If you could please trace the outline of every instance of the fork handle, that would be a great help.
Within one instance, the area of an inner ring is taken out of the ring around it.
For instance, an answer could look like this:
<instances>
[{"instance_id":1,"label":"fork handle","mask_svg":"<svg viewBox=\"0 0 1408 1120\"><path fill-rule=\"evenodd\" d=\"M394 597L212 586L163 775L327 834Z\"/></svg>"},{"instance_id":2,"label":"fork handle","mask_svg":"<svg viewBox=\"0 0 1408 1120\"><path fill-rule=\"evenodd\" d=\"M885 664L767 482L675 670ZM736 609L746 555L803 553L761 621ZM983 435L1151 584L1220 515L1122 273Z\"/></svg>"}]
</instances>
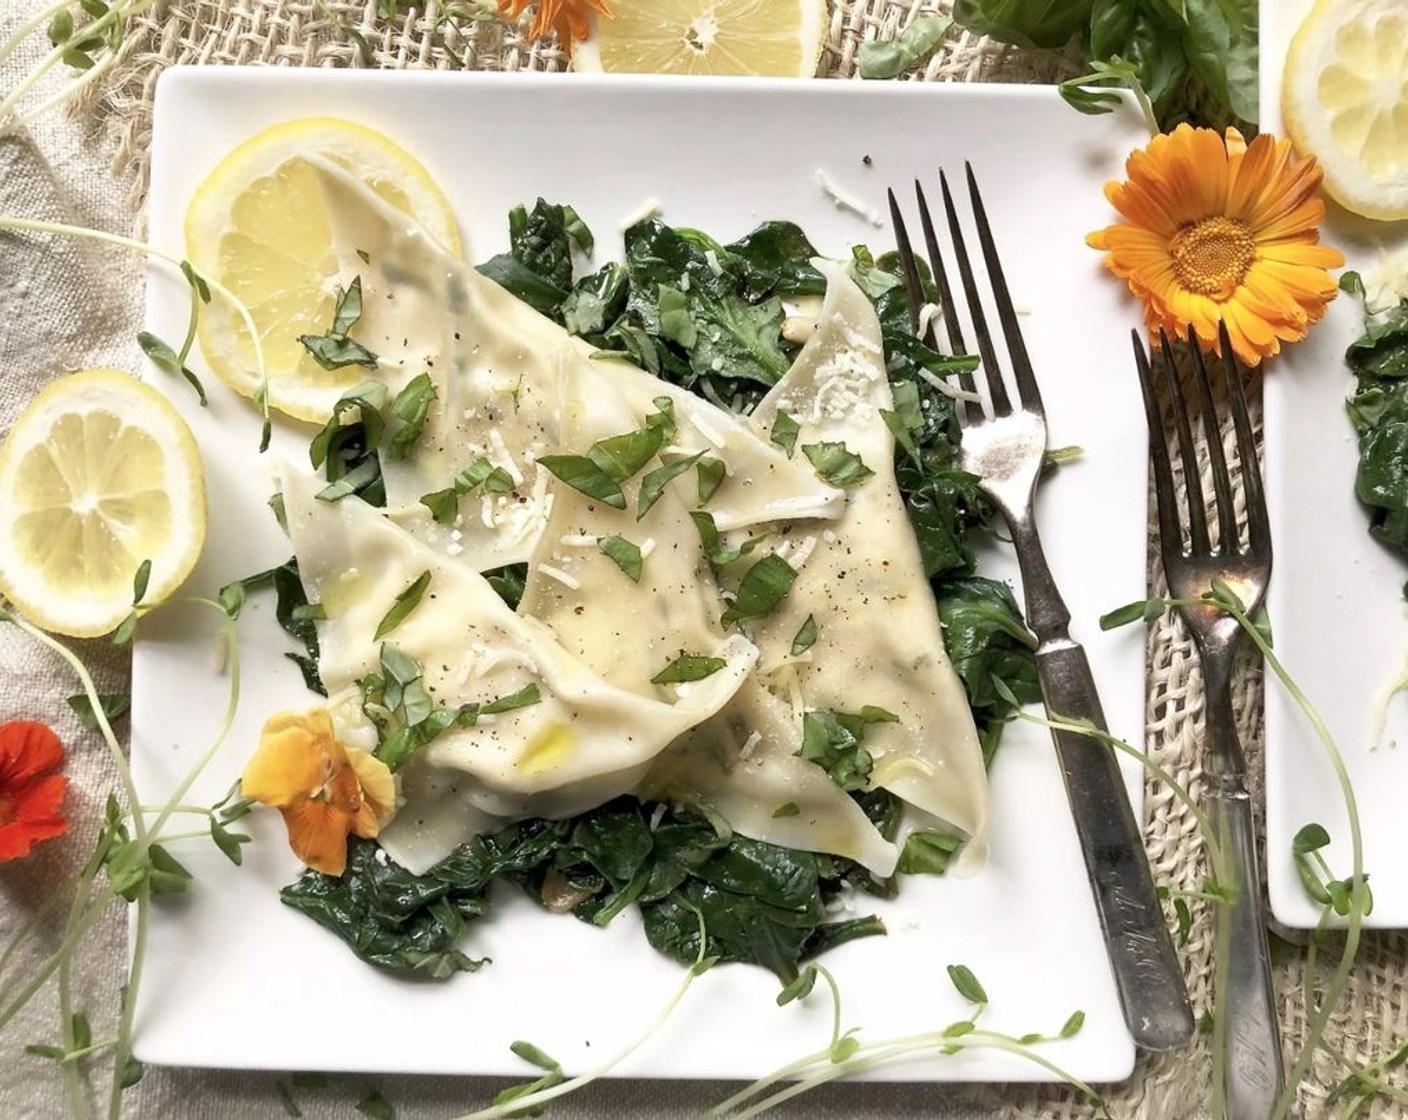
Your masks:
<instances>
[{"instance_id":1,"label":"fork handle","mask_svg":"<svg viewBox=\"0 0 1408 1120\"><path fill-rule=\"evenodd\" d=\"M1194 1021L1184 978L1152 879L1142 840L1112 748L1080 732L1055 730L1054 741L1125 1020L1137 1046L1149 1051L1170 1051L1185 1047L1193 1035ZM1053 719L1087 720L1103 731L1107 727L1084 648L1064 633L1042 637L1036 659L1046 707Z\"/></svg>"},{"instance_id":2,"label":"fork handle","mask_svg":"<svg viewBox=\"0 0 1408 1120\"><path fill-rule=\"evenodd\" d=\"M1222 1078L1226 1096L1226 1120L1262 1120L1270 1116L1283 1087L1284 1076L1257 862L1251 798L1239 779L1210 777L1203 797L1224 862L1223 885L1237 893L1235 901L1217 905L1215 961L1226 964L1216 972L1218 1013L1214 1027L1223 1036L1213 1040L1223 1065Z\"/></svg>"}]
</instances>

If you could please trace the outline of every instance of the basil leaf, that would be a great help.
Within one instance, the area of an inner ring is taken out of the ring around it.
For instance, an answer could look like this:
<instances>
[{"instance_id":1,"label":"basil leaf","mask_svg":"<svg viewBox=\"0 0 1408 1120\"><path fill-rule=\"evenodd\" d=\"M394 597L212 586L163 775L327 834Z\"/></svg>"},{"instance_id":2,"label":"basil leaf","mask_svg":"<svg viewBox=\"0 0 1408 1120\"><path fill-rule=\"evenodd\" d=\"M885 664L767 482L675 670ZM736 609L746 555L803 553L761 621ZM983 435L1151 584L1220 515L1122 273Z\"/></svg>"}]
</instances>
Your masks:
<instances>
[{"instance_id":1,"label":"basil leaf","mask_svg":"<svg viewBox=\"0 0 1408 1120\"><path fill-rule=\"evenodd\" d=\"M525 707L531 706L541 702L541 696L538 683L531 683L516 692L495 700L484 706L480 710L481 714L490 715L503 713Z\"/></svg>"},{"instance_id":2,"label":"basil leaf","mask_svg":"<svg viewBox=\"0 0 1408 1120\"><path fill-rule=\"evenodd\" d=\"M797 572L781 557L769 555L757 561L744 576L735 597L723 614L721 622L724 627L765 616L773 610L787 594L796 578Z\"/></svg>"},{"instance_id":3,"label":"basil leaf","mask_svg":"<svg viewBox=\"0 0 1408 1120\"><path fill-rule=\"evenodd\" d=\"M332 371L354 365L370 368L377 368L377 356L359 343L350 339L334 335L318 336L304 334L297 339L324 369Z\"/></svg>"},{"instance_id":4,"label":"basil leaf","mask_svg":"<svg viewBox=\"0 0 1408 1120\"><path fill-rule=\"evenodd\" d=\"M416 609L430 583L431 573L427 569L416 580L397 596L392 606L380 622L374 634L373 641L379 641L398 626Z\"/></svg>"},{"instance_id":5,"label":"basil leaf","mask_svg":"<svg viewBox=\"0 0 1408 1120\"><path fill-rule=\"evenodd\" d=\"M784 411L779 410L776 414L770 436L770 441L783 449L789 459L792 457L800 431L800 425L796 420Z\"/></svg>"},{"instance_id":6,"label":"basil leaf","mask_svg":"<svg viewBox=\"0 0 1408 1120\"><path fill-rule=\"evenodd\" d=\"M459 493L454 486L446 489L422 495L419 502L430 510L433 521L443 525L452 525L459 514L458 503Z\"/></svg>"},{"instance_id":7,"label":"basil leaf","mask_svg":"<svg viewBox=\"0 0 1408 1120\"><path fill-rule=\"evenodd\" d=\"M612 560L631 580L639 582L643 568L643 558L640 548L629 540L618 535L598 539L598 548Z\"/></svg>"},{"instance_id":8,"label":"basil leaf","mask_svg":"<svg viewBox=\"0 0 1408 1120\"><path fill-rule=\"evenodd\" d=\"M772 814L772 819L782 819L799 815L800 813L800 807L794 802L787 802L775 809Z\"/></svg>"},{"instance_id":9,"label":"basil leaf","mask_svg":"<svg viewBox=\"0 0 1408 1120\"><path fill-rule=\"evenodd\" d=\"M704 453L700 452L692 456L672 462L649 472L643 477L637 499L637 520L642 519L663 494L665 487L676 478L686 472L697 463Z\"/></svg>"},{"instance_id":10,"label":"basil leaf","mask_svg":"<svg viewBox=\"0 0 1408 1120\"><path fill-rule=\"evenodd\" d=\"M681 655L671 662L651 679L652 684L686 683L705 679L726 667L726 661L722 658L681 653Z\"/></svg>"},{"instance_id":11,"label":"basil leaf","mask_svg":"<svg viewBox=\"0 0 1408 1120\"><path fill-rule=\"evenodd\" d=\"M704 551L711 564L716 567L727 566L751 552L766 539L766 534L751 538L735 549L727 549L722 542L722 538L712 515L705 511L691 511L690 515L699 533Z\"/></svg>"},{"instance_id":12,"label":"basil leaf","mask_svg":"<svg viewBox=\"0 0 1408 1120\"><path fill-rule=\"evenodd\" d=\"M397 395L391 405L391 413L402 421L402 426L393 435L387 448L387 457L393 460L400 460L406 458L415 442L421 435L428 417L431 404L439 397L427 372L414 377Z\"/></svg>"},{"instance_id":13,"label":"basil leaf","mask_svg":"<svg viewBox=\"0 0 1408 1120\"><path fill-rule=\"evenodd\" d=\"M858 716L823 710L810 710L803 715L803 740L797 756L820 765L842 790L863 790L868 784L873 766L872 755L862 747L866 722Z\"/></svg>"},{"instance_id":14,"label":"basil leaf","mask_svg":"<svg viewBox=\"0 0 1408 1120\"><path fill-rule=\"evenodd\" d=\"M803 445L802 451L811 462L817 473L825 481L839 487L855 485L874 475L874 471L865 465L858 455L850 452L842 442L823 442L815 444Z\"/></svg>"},{"instance_id":15,"label":"basil leaf","mask_svg":"<svg viewBox=\"0 0 1408 1120\"><path fill-rule=\"evenodd\" d=\"M330 335L345 337L351 329L361 318L363 306L360 276L356 276L345 291L341 292L335 307L333 324L329 332Z\"/></svg>"},{"instance_id":16,"label":"basil leaf","mask_svg":"<svg viewBox=\"0 0 1408 1120\"><path fill-rule=\"evenodd\" d=\"M592 459L582 455L549 455L538 458L537 462L564 483L591 498L599 500L616 509L626 509L627 502L618 481L606 472Z\"/></svg>"},{"instance_id":17,"label":"basil leaf","mask_svg":"<svg viewBox=\"0 0 1408 1120\"><path fill-rule=\"evenodd\" d=\"M919 830L911 833L906 839L899 858L898 869L901 873L942 875L946 873L954 855L963 844L963 837L936 830Z\"/></svg>"},{"instance_id":18,"label":"basil leaf","mask_svg":"<svg viewBox=\"0 0 1408 1120\"><path fill-rule=\"evenodd\" d=\"M726 476L726 466L723 460L705 455L696 464L698 491L698 503L703 506L708 503L722 484Z\"/></svg>"},{"instance_id":19,"label":"basil leaf","mask_svg":"<svg viewBox=\"0 0 1408 1120\"><path fill-rule=\"evenodd\" d=\"M648 427L597 441L587 450L587 457L606 475L618 482L628 479L641 470L656 454L662 446L662 430L657 427Z\"/></svg>"},{"instance_id":20,"label":"basil leaf","mask_svg":"<svg viewBox=\"0 0 1408 1120\"><path fill-rule=\"evenodd\" d=\"M817 626L814 615L809 614L807 618L797 632L791 644L790 650L791 656L798 656L804 653L814 645L817 637Z\"/></svg>"}]
</instances>

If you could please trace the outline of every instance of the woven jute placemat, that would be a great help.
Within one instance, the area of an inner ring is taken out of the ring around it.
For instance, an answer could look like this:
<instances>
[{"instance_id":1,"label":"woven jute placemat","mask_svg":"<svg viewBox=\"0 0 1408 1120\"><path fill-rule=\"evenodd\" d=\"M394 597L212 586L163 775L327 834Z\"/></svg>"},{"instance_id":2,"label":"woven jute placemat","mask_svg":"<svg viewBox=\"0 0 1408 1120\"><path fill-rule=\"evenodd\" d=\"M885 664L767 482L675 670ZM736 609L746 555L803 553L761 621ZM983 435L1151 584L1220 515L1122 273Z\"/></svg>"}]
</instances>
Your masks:
<instances>
[{"instance_id":1,"label":"woven jute placemat","mask_svg":"<svg viewBox=\"0 0 1408 1120\"><path fill-rule=\"evenodd\" d=\"M139 229L147 179L153 93L161 71L172 64L249 65L553 71L565 69L565 56L555 43L527 38L527 19L515 26L497 20L467 22L446 18L447 6L392 4L398 15L379 16L384 0L166 0L135 21L110 72L89 87L79 100L78 111L113 138L113 180L128 192L128 216ZM1196 794L1200 784L1201 679L1193 646L1178 624L1161 620L1150 629L1147 703L1148 747L1153 758ZM1372 934L1363 941L1353 983L1330 1031L1338 1051L1352 1062L1374 1062L1388 1040L1408 1034L1408 939L1396 934ZM1188 1052L1160 1058L1142 1057L1132 1080L1107 1092L1113 1115L1151 1120L1189 1120L1206 1114L1212 1063L1202 1036ZM1028 53L954 29L938 51L900 80L1053 82L1076 73L1077 51ZM869 39L890 39L922 13L948 10L953 0L833 0L820 74L835 79L855 78L858 46ZM1186 807L1165 785L1148 782L1147 841L1157 881L1175 892L1199 892L1205 873L1197 824ZM1057 1086L987 1086L964 1094L966 1104L1012 1120L1092 1118L1096 1113L1079 1095ZM1295 1055L1305 1034L1308 1009L1302 953L1291 947L1276 970L1286 1053ZM1180 948L1197 1012L1210 1008L1212 915L1195 902L1191 934ZM1259 791L1262 742L1260 677L1249 667L1237 690L1237 711ZM233 1115L224 1110L246 1090L223 1074L163 1089L165 1101L186 1101L209 1090L212 1102L180 1115ZM1320 1052L1301 1096L1306 1117L1327 1116L1326 1094L1345 1074L1335 1058ZM0 644L0 665L26 695L37 695L49 680L33 658ZM11 147L2 166L10 186L43 171L25 164L31 153ZM127 667L109 656L103 671L114 687ZM1384 1105L1375 1115L1403 1115L1398 1105ZM855 1116L872 1113L858 1096ZM0 421L13 417L13 397ZM23 889L14 902L34 901ZM6 335L7 347L25 340ZM1333 939L1324 955L1334 958Z\"/></svg>"}]
</instances>

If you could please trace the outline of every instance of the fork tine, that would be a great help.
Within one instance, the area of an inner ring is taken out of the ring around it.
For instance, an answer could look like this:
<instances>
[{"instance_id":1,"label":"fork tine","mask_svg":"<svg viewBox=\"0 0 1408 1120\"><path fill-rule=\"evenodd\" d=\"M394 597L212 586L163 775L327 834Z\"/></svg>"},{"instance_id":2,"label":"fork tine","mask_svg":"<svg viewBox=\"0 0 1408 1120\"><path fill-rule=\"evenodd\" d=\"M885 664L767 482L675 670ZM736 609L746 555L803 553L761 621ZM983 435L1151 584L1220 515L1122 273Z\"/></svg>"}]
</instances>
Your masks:
<instances>
[{"instance_id":1,"label":"fork tine","mask_svg":"<svg viewBox=\"0 0 1408 1120\"><path fill-rule=\"evenodd\" d=\"M1171 345L1165 331L1160 328L1160 340L1165 369L1171 388L1170 394L1184 476L1183 482L1187 499L1190 548L1193 553L1209 553L1211 549L1205 510L1205 500L1201 483L1196 454L1186 403L1177 382L1176 366Z\"/></svg>"},{"instance_id":2,"label":"fork tine","mask_svg":"<svg viewBox=\"0 0 1408 1120\"><path fill-rule=\"evenodd\" d=\"M1240 551L1235 508L1229 468L1223 446L1220 420L1214 407L1213 396L1206 365L1200 346L1195 340L1195 333L1190 325L1189 329L1190 349L1197 383L1204 433L1208 448L1209 463L1217 509L1219 532L1219 549L1224 556L1231 556Z\"/></svg>"},{"instance_id":3,"label":"fork tine","mask_svg":"<svg viewBox=\"0 0 1408 1120\"><path fill-rule=\"evenodd\" d=\"M1025 407L1040 410L1042 405L1039 389L1021 332L971 163L965 162L966 177L979 240L1007 346L1008 355L1016 385L1018 398Z\"/></svg>"},{"instance_id":4,"label":"fork tine","mask_svg":"<svg viewBox=\"0 0 1408 1120\"><path fill-rule=\"evenodd\" d=\"M939 292L946 330L952 354L958 355L967 353L962 334L951 287L936 235L930 210L920 182L916 178L914 186L930 266ZM963 374L961 378L965 389L971 391L973 387L970 374Z\"/></svg>"},{"instance_id":5,"label":"fork tine","mask_svg":"<svg viewBox=\"0 0 1408 1120\"><path fill-rule=\"evenodd\" d=\"M963 284L988 386L994 416L1009 415L1012 410L988 329L950 190L944 173L940 170L940 186L955 257Z\"/></svg>"},{"instance_id":6,"label":"fork tine","mask_svg":"<svg viewBox=\"0 0 1408 1120\"><path fill-rule=\"evenodd\" d=\"M1131 334L1147 421L1149 450L1155 485L1156 507L1161 549L1166 555L1170 548L1176 553L1181 552L1182 542L1177 495L1162 417L1153 380L1152 366L1141 339L1139 329L1134 329Z\"/></svg>"},{"instance_id":7,"label":"fork tine","mask_svg":"<svg viewBox=\"0 0 1408 1120\"><path fill-rule=\"evenodd\" d=\"M903 272L910 314L911 328L918 334L921 309L926 302L916 260L903 217L892 189L887 190L891 219Z\"/></svg>"},{"instance_id":8,"label":"fork tine","mask_svg":"<svg viewBox=\"0 0 1408 1120\"><path fill-rule=\"evenodd\" d=\"M1249 546L1255 550L1269 550L1271 546L1269 518L1253 431L1251 426L1243 381L1244 372L1232 348L1228 329L1224 320L1220 325L1220 340L1223 365L1229 380L1229 396L1236 434L1248 522Z\"/></svg>"}]
</instances>

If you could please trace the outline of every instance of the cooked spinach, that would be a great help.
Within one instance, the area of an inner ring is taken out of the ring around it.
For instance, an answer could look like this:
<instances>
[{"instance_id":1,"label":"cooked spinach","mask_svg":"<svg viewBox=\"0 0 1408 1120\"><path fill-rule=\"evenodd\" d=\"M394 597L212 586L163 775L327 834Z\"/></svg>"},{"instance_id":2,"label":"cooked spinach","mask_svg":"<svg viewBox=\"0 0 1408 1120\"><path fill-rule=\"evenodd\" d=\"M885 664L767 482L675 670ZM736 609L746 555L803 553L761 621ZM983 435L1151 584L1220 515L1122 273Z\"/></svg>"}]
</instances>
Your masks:
<instances>
[{"instance_id":1,"label":"cooked spinach","mask_svg":"<svg viewBox=\"0 0 1408 1120\"><path fill-rule=\"evenodd\" d=\"M344 940L360 958L388 971L439 981L483 965L456 949L472 922L489 912L489 884L500 878L515 882L540 905L603 926L631 904L639 905L650 944L685 965L697 959L700 914L709 940L707 952L722 959L764 965L785 981L795 978L800 962L842 942L885 932L875 916L829 923L826 904L868 873L849 861L783 849L734 835L697 814L620 798L569 820L520 822L488 837L476 837L422 875L413 875L380 855L374 842L353 838L346 872L339 879L310 870L281 892L281 898ZM886 821L894 812L890 803L872 798L866 809Z\"/></svg>"},{"instance_id":2,"label":"cooked spinach","mask_svg":"<svg viewBox=\"0 0 1408 1120\"><path fill-rule=\"evenodd\" d=\"M1355 494L1368 511L1372 536L1408 554L1408 299L1403 300L1397 308L1369 319L1364 334L1350 346L1345 358L1357 382L1347 404L1347 412L1359 438L1359 462L1355 483ZM1344 282L1353 288L1357 279L1348 273Z\"/></svg>"},{"instance_id":3,"label":"cooked spinach","mask_svg":"<svg viewBox=\"0 0 1408 1120\"><path fill-rule=\"evenodd\" d=\"M289 652L284 655L298 666L308 689L325 697L327 693L318 671L319 642L315 621L317 613L309 603L300 576L296 557L292 557L284 564L235 582L220 590L218 598L233 618L238 617L247 592L270 589L275 592L275 616L280 627L303 647L304 653Z\"/></svg>"}]
</instances>

